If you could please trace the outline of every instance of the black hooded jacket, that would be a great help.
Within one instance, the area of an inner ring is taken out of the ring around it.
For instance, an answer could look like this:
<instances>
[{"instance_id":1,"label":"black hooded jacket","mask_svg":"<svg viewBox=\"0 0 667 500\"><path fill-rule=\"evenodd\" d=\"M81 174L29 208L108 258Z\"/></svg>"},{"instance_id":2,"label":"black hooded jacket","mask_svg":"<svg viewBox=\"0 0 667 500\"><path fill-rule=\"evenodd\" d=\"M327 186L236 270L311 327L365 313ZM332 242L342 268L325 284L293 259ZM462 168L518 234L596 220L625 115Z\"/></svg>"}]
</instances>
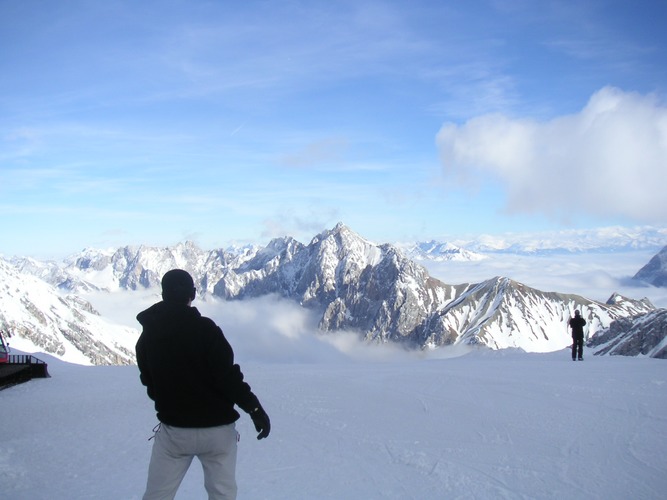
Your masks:
<instances>
[{"instance_id":1,"label":"black hooded jacket","mask_svg":"<svg viewBox=\"0 0 667 500\"><path fill-rule=\"evenodd\" d=\"M202 316L196 308L182 304L169 302L159 302L138 314L137 318L143 329L136 345L136 354L141 381L147 388L148 396L154 401L158 419L163 423L178 427L210 427L234 423L240 415L234 408L235 404L248 413L259 406L258 400L244 380L239 365L235 364L233 351L222 331L211 319Z\"/></svg>"},{"instance_id":2,"label":"black hooded jacket","mask_svg":"<svg viewBox=\"0 0 667 500\"><path fill-rule=\"evenodd\" d=\"M579 338L583 339L584 335L583 327L587 324L584 318L578 315L576 315L569 319L568 323L572 330L572 336L574 340Z\"/></svg>"}]
</instances>

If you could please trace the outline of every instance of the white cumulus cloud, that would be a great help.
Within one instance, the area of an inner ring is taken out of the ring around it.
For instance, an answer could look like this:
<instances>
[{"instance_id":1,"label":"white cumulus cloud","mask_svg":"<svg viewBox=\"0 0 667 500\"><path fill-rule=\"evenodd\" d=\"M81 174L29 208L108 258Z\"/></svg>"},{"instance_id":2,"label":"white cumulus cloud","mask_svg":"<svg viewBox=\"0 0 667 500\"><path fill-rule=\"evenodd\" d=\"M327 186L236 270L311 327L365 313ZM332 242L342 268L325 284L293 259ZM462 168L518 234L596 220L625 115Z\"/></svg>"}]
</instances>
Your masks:
<instances>
[{"instance_id":1,"label":"white cumulus cloud","mask_svg":"<svg viewBox=\"0 0 667 500\"><path fill-rule=\"evenodd\" d=\"M579 113L558 117L548 121L512 118L497 113L474 118L461 125L446 122L437 135L437 143L446 175L461 182L478 182L486 177L500 181L506 188L508 209L513 212L540 212L567 219L582 213L601 216L621 216L645 223L667 223L667 198L664 193L667 182L667 107L654 95L642 95L607 86L594 94Z\"/></svg>"}]
</instances>

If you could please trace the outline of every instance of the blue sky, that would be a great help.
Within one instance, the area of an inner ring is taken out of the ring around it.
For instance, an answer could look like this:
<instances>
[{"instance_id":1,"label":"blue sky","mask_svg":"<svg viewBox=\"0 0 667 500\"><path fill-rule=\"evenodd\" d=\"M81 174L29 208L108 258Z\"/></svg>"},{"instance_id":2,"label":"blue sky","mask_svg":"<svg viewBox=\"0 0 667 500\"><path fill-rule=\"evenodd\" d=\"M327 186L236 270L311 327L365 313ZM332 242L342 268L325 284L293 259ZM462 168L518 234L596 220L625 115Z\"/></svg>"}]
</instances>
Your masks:
<instances>
[{"instance_id":1,"label":"blue sky","mask_svg":"<svg viewBox=\"0 0 667 500\"><path fill-rule=\"evenodd\" d=\"M614 225L667 225L667 42L665 2L488 0L412 1L66 1L0 0L0 254L8 255L61 256L84 248L132 244L169 245L190 238L206 249L246 242L265 243L272 237L291 235L303 241L341 221L372 241L385 242Z\"/></svg>"}]
</instances>

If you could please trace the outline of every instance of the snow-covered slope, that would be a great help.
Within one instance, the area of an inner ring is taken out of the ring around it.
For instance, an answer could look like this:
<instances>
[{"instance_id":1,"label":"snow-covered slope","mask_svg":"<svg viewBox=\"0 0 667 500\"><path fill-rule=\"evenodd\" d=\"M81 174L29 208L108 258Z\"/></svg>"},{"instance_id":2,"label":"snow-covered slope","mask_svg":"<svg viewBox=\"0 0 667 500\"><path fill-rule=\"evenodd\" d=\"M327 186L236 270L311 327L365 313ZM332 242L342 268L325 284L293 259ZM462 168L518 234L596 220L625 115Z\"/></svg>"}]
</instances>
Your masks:
<instances>
[{"instance_id":1,"label":"snow-covered slope","mask_svg":"<svg viewBox=\"0 0 667 500\"><path fill-rule=\"evenodd\" d=\"M247 378L273 421L271 436L258 442L250 419L244 414L236 425L240 435L237 473L239 500L350 499L376 500L505 499L662 499L667 489L667 426L665 422L667 366L664 360L587 355L584 363L572 363L567 352L523 354L512 351L478 352L454 359L409 360L413 353L399 360L377 362L290 363L288 351L281 362L259 364L246 358L238 359ZM136 367L81 367L46 358L52 378L35 380L0 392L2 435L0 442L0 497L9 500L139 500L144 490L152 443L148 439L156 422L154 409L140 383ZM176 497L185 500L206 498L200 466L194 461ZM268 343L263 348L273 353L275 347Z\"/></svg>"},{"instance_id":2,"label":"snow-covered slope","mask_svg":"<svg viewBox=\"0 0 667 500\"><path fill-rule=\"evenodd\" d=\"M112 324L99 316L90 303L75 295L63 295L50 285L35 277L18 271L9 263L0 258L0 329L11 335L9 339L11 347L29 352L40 351L52 353L63 359L83 364L126 364L134 362L134 347L137 337L137 330Z\"/></svg>"}]
</instances>

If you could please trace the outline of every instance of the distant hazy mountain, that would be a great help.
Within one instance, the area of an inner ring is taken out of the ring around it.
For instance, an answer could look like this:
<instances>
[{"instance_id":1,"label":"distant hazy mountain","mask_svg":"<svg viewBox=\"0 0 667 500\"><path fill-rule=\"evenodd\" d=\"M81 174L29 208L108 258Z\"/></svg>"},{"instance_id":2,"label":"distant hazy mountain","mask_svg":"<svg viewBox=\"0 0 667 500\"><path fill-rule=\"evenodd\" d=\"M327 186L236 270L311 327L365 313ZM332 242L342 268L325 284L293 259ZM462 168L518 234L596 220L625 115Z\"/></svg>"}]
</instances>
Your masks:
<instances>
[{"instance_id":1,"label":"distant hazy mountain","mask_svg":"<svg viewBox=\"0 0 667 500\"><path fill-rule=\"evenodd\" d=\"M588 342L587 346L593 349L595 355L613 355L636 356L640 355L657 358L667 359L667 309L660 309L630 318L620 318L612 322L609 327L600 331Z\"/></svg>"},{"instance_id":2,"label":"distant hazy mountain","mask_svg":"<svg viewBox=\"0 0 667 500\"><path fill-rule=\"evenodd\" d=\"M467 239L453 239L448 242L472 252L483 254L498 253L541 254L548 254L594 252L615 252L645 249L652 250L661 248L667 244L667 229L642 226L633 228L621 227L609 227L590 230L573 230L553 231L537 233L518 233L499 235L482 235Z\"/></svg>"},{"instance_id":3,"label":"distant hazy mountain","mask_svg":"<svg viewBox=\"0 0 667 500\"><path fill-rule=\"evenodd\" d=\"M659 287L667 287L667 246L666 246L657 254L643 267L636 273L633 279L641 281Z\"/></svg>"},{"instance_id":4,"label":"distant hazy mountain","mask_svg":"<svg viewBox=\"0 0 667 500\"><path fill-rule=\"evenodd\" d=\"M398 245L407 256L415 260L452 261L477 261L487 258L485 255L467 250L448 242L438 242L432 239L431 241L405 245Z\"/></svg>"}]
</instances>

